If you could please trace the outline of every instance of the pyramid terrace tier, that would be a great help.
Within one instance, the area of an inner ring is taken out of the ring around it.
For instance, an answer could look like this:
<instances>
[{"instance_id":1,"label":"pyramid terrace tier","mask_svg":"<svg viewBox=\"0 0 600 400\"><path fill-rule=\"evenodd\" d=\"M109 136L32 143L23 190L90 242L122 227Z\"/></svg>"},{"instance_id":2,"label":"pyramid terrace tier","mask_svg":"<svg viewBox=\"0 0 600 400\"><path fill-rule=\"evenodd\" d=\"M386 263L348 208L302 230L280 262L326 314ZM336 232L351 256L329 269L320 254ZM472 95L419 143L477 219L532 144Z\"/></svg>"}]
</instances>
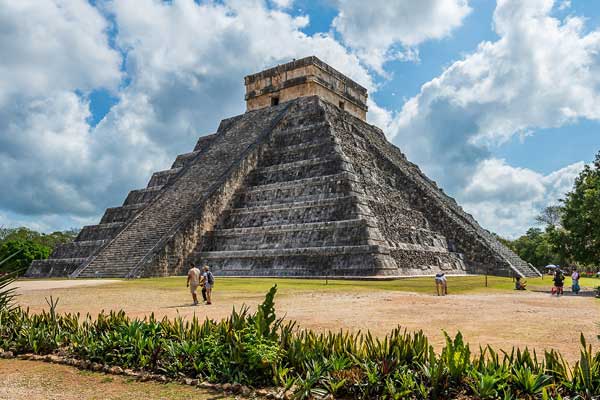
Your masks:
<instances>
[{"instance_id":1,"label":"pyramid terrace tier","mask_svg":"<svg viewBox=\"0 0 600 400\"><path fill-rule=\"evenodd\" d=\"M333 221L339 221L349 219L369 218L373 216L370 205L378 202L348 190L349 195L343 195L339 193L326 193L326 198L320 193L316 199L285 202L280 198L273 199L272 203L250 206L246 202L238 201L239 207L228 210L224 213L223 221L217 227L226 229L240 227L238 228L294 224ZM402 227L401 231L420 228L427 229L428 224L421 212L409 209L404 209L397 212L395 216L395 225ZM289 198L295 201L299 196Z\"/></svg>"},{"instance_id":2,"label":"pyramid terrace tier","mask_svg":"<svg viewBox=\"0 0 600 400\"><path fill-rule=\"evenodd\" d=\"M348 165L339 157L335 155L331 155L326 157L319 157L259 168L253 173L248 181L250 185L259 185L298 180L334 174L349 170Z\"/></svg>"},{"instance_id":3,"label":"pyramid terrace tier","mask_svg":"<svg viewBox=\"0 0 600 400\"><path fill-rule=\"evenodd\" d=\"M237 208L226 211L224 221L218 226L223 229L234 228L241 228L290 224L335 221L350 219L355 219L360 217L359 200L356 196L342 196L313 200L292 202L290 203L279 203L250 207Z\"/></svg>"},{"instance_id":4,"label":"pyramid terrace tier","mask_svg":"<svg viewBox=\"0 0 600 400\"><path fill-rule=\"evenodd\" d=\"M137 203L131 205L107 208L100 222L101 224L112 223L122 223L128 221L134 217L147 203Z\"/></svg>"},{"instance_id":5,"label":"pyramid terrace tier","mask_svg":"<svg viewBox=\"0 0 600 400\"><path fill-rule=\"evenodd\" d=\"M167 184L171 180L175 178L177 174L181 171L181 167L175 167L177 168L172 168L168 170L160 171L153 174L148 184L148 187L161 187Z\"/></svg>"},{"instance_id":6,"label":"pyramid terrace tier","mask_svg":"<svg viewBox=\"0 0 600 400\"><path fill-rule=\"evenodd\" d=\"M59 277L67 277L81 265L87 258L75 258L67 259L63 258L63 259L34 260L27 271L26 276L31 277L44 277L48 278Z\"/></svg>"},{"instance_id":7,"label":"pyramid terrace tier","mask_svg":"<svg viewBox=\"0 0 600 400\"><path fill-rule=\"evenodd\" d=\"M113 223L105 223L97 225L93 225L85 226L80 232L76 240L79 241L87 241L106 240L110 240L116 233L120 231L124 224L120 222L115 222Z\"/></svg>"},{"instance_id":8,"label":"pyramid terrace tier","mask_svg":"<svg viewBox=\"0 0 600 400\"><path fill-rule=\"evenodd\" d=\"M305 248L212 252L204 252L197 254L197 262L208 263L216 274L224 276L277 276L300 277L322 277L326 275L342 277L378 275L376 276L396 275L397 271L394 265L388 265L384 256L380 255L380 247L371 245L357 245L355 246L337 246Z\"/></svg>"},{"instance_id":9,"label":"pyramid terrace tier","mask_svg":"<svg viewBox=\"0 0 600 400\"><path fill-rule=\"evenodd\" d=\"M146 204L153 200L159 193L164 186L153 186L142 189L132 190L128 195L123 204L125 206L137 204Z\"/></svg>"},{"instance_id":10,"label":"pyramid terrace tier","mask_svg":"<svg viewBox=\"0 0 600 400\"><path fill-rule=\"evenodd\" d=\"M261 167L268 167L276 165L291 163L306 160L324 158L330 157L332 154L336 154L336 144L333 136L327 137L317 137L316 140L291 145L283 147L273 146L262 158L259 165Z\"/></svg>"},{"instance_id":11,"label":"pyramid terrace tier","mask_svg":"<svg viewBox=\"0 0 600 400\"><path fill-rule=\"evenodd\" d=\"M348 196L354 189L354 185L352 181L352 177L347 173L336 173L334 174L268 184L248 186L237 194L234 207L239 208L278 204L285 204L300 201L313 201Z\"/></svg>"},{"instance_id":12,"label":"pyramid terrace tier","mask_svg":"<svg viewBox=\"0 0 600 400\"><path fill-rule=\"evenodd\" d=\"M207 234L202 249L204 251L226 251L278 248L310 247L329 246L341 246L355 244L359 245L368 244L369 238L367 232L367 220L356 219L352 220L284 225L255 227L249 228L222 229L216 230Z\"/></svg>"},{"instance_id":13,"label":"pyramid terrace tier","mask_svg":"<svg viewBox=\"0 0 600 400\"><path fill-rule=\"evenodd\" d=\"M202 252L197 254L197 262L209 264L216 274L226 276L271 276L304 277L358 278L363 277L392 278L419 275L431 275L443 270L449 274L466 274L460 255L454 253L391 249L384 246L372 245L357 245L355 246L334 246L236 251ZM396 262L390 262L392 253L401 266L399 269Z\"/></svg>"},{"instance_id":14,"label":"pyramid terrace tier","mask_svg":"<svg viewBox=\"0 0 600 400\"><path fill-rule=\"evenodd\" d=\"M74 241L69 243L61 244L57 245L54 250L52 254L53 258L86 258L93 254L101 247L106 244L108 240L90 240L88 241Z\"/></svg>"}]
</instances>

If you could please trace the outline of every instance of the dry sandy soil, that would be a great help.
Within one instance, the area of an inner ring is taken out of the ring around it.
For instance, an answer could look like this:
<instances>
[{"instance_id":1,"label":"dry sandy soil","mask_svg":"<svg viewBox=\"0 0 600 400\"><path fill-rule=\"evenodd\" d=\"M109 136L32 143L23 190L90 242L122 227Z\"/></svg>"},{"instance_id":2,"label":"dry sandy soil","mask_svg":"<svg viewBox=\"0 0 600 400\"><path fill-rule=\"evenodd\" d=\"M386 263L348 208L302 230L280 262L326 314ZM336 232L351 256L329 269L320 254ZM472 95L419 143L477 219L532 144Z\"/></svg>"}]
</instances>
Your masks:
<instances>
[{"instance_id":1,"label":"dry sandy soil","mask_svg":"<svg viewBox=\"0 0 600 400\"><path fill-rule=\"evenodd\" d=\"M162 384L151 382L136 382L126 377L81 371L67 366L38 362L15 360L0 360L0 400L63 400L120 399L124 400L135 399L147 399L151 400L166 399L182 400L187 399L201 400L224 399L231 399L222 395L212 394L201 390L178 384Z\"/></svg>"},{"instance_id":2,"label":"dry sandy soil","mask_svg":"<svg viewBox=\"0 0 600 400\"><path fill-rule=\"evenodd\" d=\"M438 348L443 342L443 330L453 334L460 330L473 347L489 344L495 348L509 349L513 346L534 348L538 350L554 348L560 350L567 359L573 361L579 357L579 335L581 331L596 347L600 318L600 302L589 296L565 296L560 298L552 297L547 293L504 291L451 295L445 297L386 290L363 291L299 290L280 291L276 300L277 314L297 321L300 328L320 330L368 330L382 336L399 325L410 330L423 330ZM36 312L48 308L44 297L60 298L58 311L96 314L103 310L123 308L130 316L142 317L154 312L157 317L170 316L223 318L229 314L233 306L238 308L245 304L253 308L263 299L264 294L239 291L215 292L213 305L190 306L190 297L184 285L161 288L93 280L86 283L100 286L80 286L82 281L67 281L60 286L54 281L48 281L47 288L42 281L20 282L18 302Z\"/></svg>"}]
</instances>

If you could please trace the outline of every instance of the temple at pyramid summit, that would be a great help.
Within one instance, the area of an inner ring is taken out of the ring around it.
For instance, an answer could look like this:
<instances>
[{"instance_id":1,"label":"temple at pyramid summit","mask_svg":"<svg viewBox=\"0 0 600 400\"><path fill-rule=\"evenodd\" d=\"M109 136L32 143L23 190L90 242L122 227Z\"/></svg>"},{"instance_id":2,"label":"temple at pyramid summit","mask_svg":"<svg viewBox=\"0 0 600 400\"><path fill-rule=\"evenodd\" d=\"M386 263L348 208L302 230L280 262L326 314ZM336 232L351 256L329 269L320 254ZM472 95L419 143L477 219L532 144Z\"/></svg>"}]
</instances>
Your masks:
<instances>
[{"instance_id":1,"label":"temple at pyramid summit","mask_svg":"<svg viewBox=\"0 0 600 400\"><path fill-rule=\"evenodd\" d=\"M368 93L366 89L315 57L306 57L245 77L247 111L243 114L222 120L216 133L200 137L191 152L177 156L170 169L153 173L147 187L130 191L121 206L108 208L98 224L84 227L74 241L57 247L49 259L33 262L27 272L29 277L123 277L130 278L186 274L190 262L210 265L217 276L346 277L388 278L417 275L485 273L506 276L538 276L539 272L510 251L406 158L400 149L388 142L380 129L366 122Z\"/></svg>"}]
</instances>

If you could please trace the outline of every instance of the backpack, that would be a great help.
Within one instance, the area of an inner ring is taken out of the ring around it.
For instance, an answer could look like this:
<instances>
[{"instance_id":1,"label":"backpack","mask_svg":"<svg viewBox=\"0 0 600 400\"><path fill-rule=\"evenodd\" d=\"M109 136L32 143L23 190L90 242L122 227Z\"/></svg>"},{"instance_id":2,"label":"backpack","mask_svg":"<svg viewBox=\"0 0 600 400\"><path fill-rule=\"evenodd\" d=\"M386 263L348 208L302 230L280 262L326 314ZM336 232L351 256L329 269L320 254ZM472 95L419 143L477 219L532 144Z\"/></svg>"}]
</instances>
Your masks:
<instances>
[{"instance_id":1,"label":"backpack","mask_svg":"<svg viewBox=\"0 0 600 400\"><path fill-rule=\"evenodd\" d=\"M210 285L214 285L214 277L211 271L208 271L207 274L207 278L208 282Z\"/></svg>"}]
</instances>

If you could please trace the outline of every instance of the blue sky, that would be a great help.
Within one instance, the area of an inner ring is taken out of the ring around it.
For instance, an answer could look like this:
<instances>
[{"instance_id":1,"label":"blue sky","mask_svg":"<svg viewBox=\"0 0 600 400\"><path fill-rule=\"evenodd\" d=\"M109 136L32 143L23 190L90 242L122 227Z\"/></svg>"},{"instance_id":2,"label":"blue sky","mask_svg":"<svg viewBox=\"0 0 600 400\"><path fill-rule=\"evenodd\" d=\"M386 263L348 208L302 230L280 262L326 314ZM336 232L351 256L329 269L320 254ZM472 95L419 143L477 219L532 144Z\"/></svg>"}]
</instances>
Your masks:
<instances>
[{"instance_id":1,"label":"blue sky","mask_svg":"<svg viewBox=\"0 0 600 400\"><path fill-rule=\"evenodd\" d=\"M0 225L25 225L45 231L95 224L106 207L119 205L130 189L144 186L153 171L167 169L176 155L190 150L198 136L213 132L221 119L244 112L242 76L279 63L313 53L370 89L369 121L381 127L394 144L479 220L484 227L511 238L524 233L542 207L555 203L571 186L575 175L600 151L600 3L580 0L421 0L374 0L367 2L356 0L225 0L216 2L185 0L162 1L144 0L115 2L75 0L59 6L55 0L28 3L8 3L0 9L0 23L5 27L0 45L0 164L0 176L6 188L0 196Z\"/></svg>"}]
</instances>

